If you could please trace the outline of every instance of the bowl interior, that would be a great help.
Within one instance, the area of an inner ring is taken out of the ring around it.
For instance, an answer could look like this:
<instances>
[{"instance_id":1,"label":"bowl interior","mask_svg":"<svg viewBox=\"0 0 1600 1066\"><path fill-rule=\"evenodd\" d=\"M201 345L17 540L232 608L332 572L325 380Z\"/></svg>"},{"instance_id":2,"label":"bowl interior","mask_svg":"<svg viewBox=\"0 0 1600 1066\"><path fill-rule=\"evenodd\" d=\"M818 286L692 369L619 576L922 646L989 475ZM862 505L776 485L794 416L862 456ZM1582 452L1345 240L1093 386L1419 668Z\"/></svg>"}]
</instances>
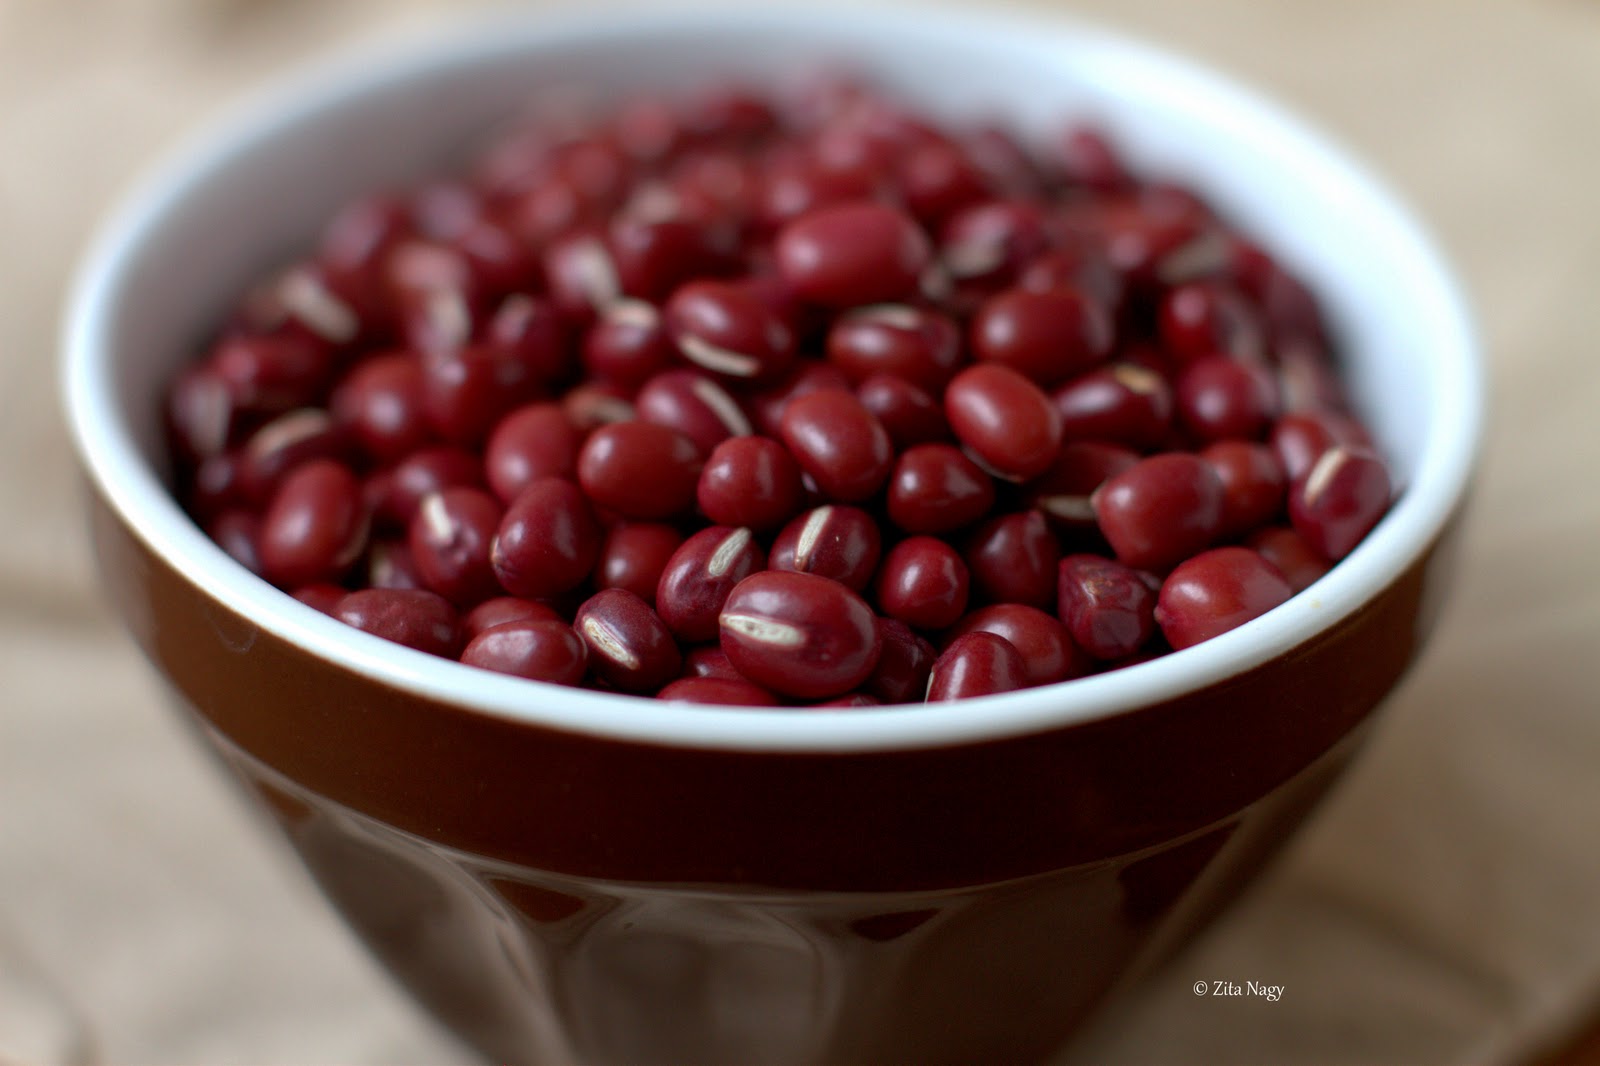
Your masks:
<instances>
[{"instance_id":1,"label":"bowl interior","mask_svg":"<svg viewBox=\"0 0 1600 1066\"><path fill-rule=\"evenodd\" d=\"M1468 318L1448 272L1408 214L1354 162L1274 106L1179 59L1073 23L1025 24L925 12L815 13L779 10L493 22L426 46L348 58L238 112L146 181L105 232L85 267L67 325L66 398L81 452L100 489L148 543L205 588L264 626L382 678L489 710L692 743L840 747L936 743L1109 714L1223 678L1281 653L1357 607L1426 548L1460 498L1476 447L1480 376ZM657 708L642 727L632 699L539 687L545 697L530 701L528 686L407 651L339 625L255 580L210 543L167 496L161 481L160 395L174 369L194 354L225 310L253 280L309 245L323 220L352 196L437 172L545 89L576 86L602 93L698 85L720 74L769 82L820 68L860 70L943 117L998 117L1023 133L1042 139L1077 117L1104 123L1142 171L1192 184L1309 282L1339 335L1354 394L1407 491L1376 532L1312 592L1221 638L1131 670L952 707L804 716L704 708Z\"/></svg>"}]
</instances>

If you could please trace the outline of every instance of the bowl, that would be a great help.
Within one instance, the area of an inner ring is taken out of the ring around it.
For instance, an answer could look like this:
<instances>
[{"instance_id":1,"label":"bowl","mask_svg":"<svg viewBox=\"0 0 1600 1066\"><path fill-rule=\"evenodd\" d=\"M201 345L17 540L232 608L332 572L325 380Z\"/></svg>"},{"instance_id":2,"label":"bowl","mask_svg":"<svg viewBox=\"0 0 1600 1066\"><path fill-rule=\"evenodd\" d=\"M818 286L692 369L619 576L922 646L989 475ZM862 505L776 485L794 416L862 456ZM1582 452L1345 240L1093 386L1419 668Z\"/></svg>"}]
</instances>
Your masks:
<instances>
[{"instance_id":1,"label":"bowl","mask_svg":"<svg viewBox=\"0 0 1600 1066\"><path fill-rule=\"evenodd\" d=\"M1354 757L1380 704L1416 658L1437 616L1479 438L1482 370L1459 288L1411 214L1347 154L1269 102L1177 57L1084 25L943 12L791 9L494 19L415 47L345 58L232 115L147 179L108 223L84 264L65 322L64 397L90 493L92 532L106 594L207 745L275 818L333 904L404 985L445 1023L494 1061L677 1062L1034 1061L1052 1054L1111 989L1152 966L1238 893ZM577 82L605 91L696 85L711 71L757 79L825 62L859 69L942 115L996 111L1027 131L1076 115L1106 123L1139 167L1193 184L1310 282L1341 340L1352 392L1398 476L1399 499L1368 538L1314 587L1263 617L1205 643L1134 667L1058 685L949 704L817 713L668 705L511 679L417 653L339 624L251 576L204 536L166 487L159 409L163 385L255 276L311 240L318 224L351 195L427 173L543 85Z\"/></svg>"}]
</instances>

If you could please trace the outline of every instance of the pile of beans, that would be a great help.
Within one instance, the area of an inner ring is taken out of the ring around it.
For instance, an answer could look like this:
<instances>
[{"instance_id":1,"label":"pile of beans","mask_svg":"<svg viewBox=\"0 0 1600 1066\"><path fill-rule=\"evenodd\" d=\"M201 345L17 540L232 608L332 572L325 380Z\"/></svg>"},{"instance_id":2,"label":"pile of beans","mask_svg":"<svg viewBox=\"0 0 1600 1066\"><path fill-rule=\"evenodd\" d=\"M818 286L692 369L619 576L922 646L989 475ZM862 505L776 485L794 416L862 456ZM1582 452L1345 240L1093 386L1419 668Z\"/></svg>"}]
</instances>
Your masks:
<instances>
[{"instance_id":1,"label":"pile of beans","mask_svg":"<svg viewBox=\"0 0 1600 1066\"><path fill-rule=\"evenodd\" d=\"M781 95L721 84L675 99L646 95L593 111L548 107L519 122L459 173L402 192L367 195L332 217L315 249L250 291L166 396L179 496L208 534L249 570L346 623L417 649L525 678L699 703L856 706L959 698L1057 682L1186 648L1257 617L1306 587L1364 538L1391 502L1388 471L1346 403L1318 306L1303 285L1190 189L1132 174L1104 133L1077 125L1037 147L992 124L952 128L852 79L824 78Z\"/></svg>"}]
</instances>

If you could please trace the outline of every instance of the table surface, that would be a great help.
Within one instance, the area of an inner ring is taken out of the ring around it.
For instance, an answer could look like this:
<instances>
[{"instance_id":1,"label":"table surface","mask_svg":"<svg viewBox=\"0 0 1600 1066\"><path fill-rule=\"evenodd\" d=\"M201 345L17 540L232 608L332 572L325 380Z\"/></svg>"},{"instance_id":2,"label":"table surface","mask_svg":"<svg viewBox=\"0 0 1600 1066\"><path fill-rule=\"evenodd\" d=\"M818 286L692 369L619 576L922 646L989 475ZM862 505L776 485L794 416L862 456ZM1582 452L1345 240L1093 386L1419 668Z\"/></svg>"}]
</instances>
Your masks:
<instances>
[{"instance_id":1,"label":"table surface","mask_svg":"<svg viewBox=\"0 0 1600 1066\"><path fill-rule=\"evenodd\" d=\"M1520 1062L1564 1041L1600 998L1600 855L1591 834L1600 806L1600 580L1597 403L1600 399L1600 3L1578 0L1466 5L1448 0L1348 3L1144 0L1022 5L1087 15L1194 54L1274 92L1354 147L1410 198L1459 267L1476 305L1493 372L1493 422L1457 587L1434 645L1392 705L1363 762L1251 895L1172 967L1103 1019L1075 1054L1081 1062ZM105 1062L433 1063L468 1057L400 998L325 909L314 889L197 751L99 599L80 526L80 493L53 394L54 328L70 269L95 220L135 169L197 122L285 67L377 33L440 24L468 5L424 0L0 0L0 632L0 1058L66 1056L51 1003L68 1004ZM1201 978L1286 984L1282 1001L1199 1000L1188 990ZM51 996L7 995L25 957L51 978Z\"/></svg>"}]
</instances>

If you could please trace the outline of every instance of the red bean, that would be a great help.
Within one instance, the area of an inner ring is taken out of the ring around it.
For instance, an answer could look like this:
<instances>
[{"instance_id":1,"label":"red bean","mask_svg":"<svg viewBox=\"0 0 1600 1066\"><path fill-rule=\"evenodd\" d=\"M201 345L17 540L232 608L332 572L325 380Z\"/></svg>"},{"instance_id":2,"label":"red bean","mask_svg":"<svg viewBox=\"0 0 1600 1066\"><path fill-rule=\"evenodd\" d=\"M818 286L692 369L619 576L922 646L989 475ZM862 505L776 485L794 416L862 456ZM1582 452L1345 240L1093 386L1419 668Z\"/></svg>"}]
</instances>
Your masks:
<instances>
[{"instance_id":1,"label":"red bean","mask_svg":"<svg viewBox=\"0 0 1600 1066\"><path fill-rule=\"evenodd\" d=\"M849 381L839 369L828 363L804 360L780 382L754 392L742 394L744 406L757 431L771 437L781 437L782 417L790 402L800 396L823 390L850 390Z\"/></svg>"},{"instance_id":2,"label":"red bean","mask_svg":"<svg viewBox=\"0 0 1600 1066\"><path fill-rule=\"evenodd\" d=\"M561 407L570 423L583 435L606 425L633 420L637 415L626 390L609 383L595 381L580 383L565 393L560 400Z\"/></svg>"},{"instance_id":3,"label":"red bean","mask_svg":"<svg viewBox=\"0 0 1600 1066\"><path fill-rule=\"evenodd\" d=\"M784 409L780 428L784 444L827 497L838 502L851 503L864 500L876 493L888 476L894 459L891 441L886 430L851 393L840 390L819 390L793 398Z\"/></svg>"},{"instance_id":4,"label":"red bean","mask_svg":"<svg viewBox=\"0 0 1600 1066\"><path fill-rule=\"evenodd\" d=\"M211 365L203 363L182 369L168 388L166 399L166 430L178 458L186 463L194 463L223 453L234 434L237 412L227 385Z\"/></svg>"},{"instance_id":5,"label":"red bean","mask_svg":"<svg viewBox=\"0 0 1600 1066\"><path fill-rule=\"evenodd\" d=\"M260 518L252 512L236 509L223 512L205 525L205 533L232 558L253 573L260 574L262 570L258 546L259 534L261 523Z\"/></svg>"},{"instance_id":6,"label":"red bean","mask_svg":"<svg viewBox=\"0 0 1600 1066\"><path fill-rule=\"evenodd\" d=\"M486 346L466 347L452 355L430 359L424 367L423 413L431 430L445 442L475 447L481 445L495 426L507 413L537 398L543 387L525 365Z\"/></svg>"},{"instance_id":7,"label":"red bean","mask_svg":"<svg viewBox=\"0 0 1600 1066\"><path fill-rule=\"evenodd\" d=\"M1036 509L993 517L977 529L965 545L963 556L972 576L973 588L979 598L992 602L1011 602L1042 608L1052 606L1055 599L1054 586L1060 547L1043 514Z\"/></svg>"},{"instance_id":8,"label":"red bean","mask_svg":"<svg viewBox=\"0 0 1600 1066\"><path fill-rule=\"evenodd\" d=\"M663 686L656 695L658 699L671 702L681 702L712 705L743 706L776 706L779 702L770 692L744 679L701 676L676 679Z\"/></svg>"},{"instance_id":9,"label":"red bean","mask_svg":"<svg viewBox=\"0 0 1600 1066\"><path fill-rule=\"evenodd\" d=\"M799 465L782 444L767 437L747 436L725 440L714 449L701 472L697 488L697 498L701 511L714 522L728 526L747 526L758 531L766 531L781 526L801 509L804 493Z\"/></svg>"},{"instance_id":10,"label":"red bean","mask_svg":"<svg viewBox=\"0 0 1600 1066\"><path fill-rule=\"evenodd\" d=\"M1115 317L1123 305L1125 296L1125 280L1112 266L1102 250L1089 243L1082 243L1072 247L1053 250L1034 257L1027 262L1017 277L1017 288L1033 291L1047 291L1059 288L1069 288L1079 291L1097 302Z\"/></svg>"},{"instance_id":11,"label":"red bean","mask_svg":"<svg viewBox=\"0 0 1600 1066\"><path fill-rule=\"evenodd\" d=\"M961 209L989 197L994 190L985 174L958 146L934 142L913 147L900 160L896 172L897 184L901 198L911 212L924 224L936 225Z\"/></svg>"},{"instance_id":12,"label":"red bean","mask_svg":"<svg viewBox=\"0 0 1600 1066\"><path fill-rule=\"evenodd\" d=\"M537 601L508 596L496 596L479 603L463 616L461 626L464 639L469 641L486 630L505 623L520 621L561 621L561 615L549 605Z\"/></svg>"},{"instance_id":13,"label":"red bean","mask_svg":"<svg viewBox=\"0 0 1600 1066\"><path fill-rule=\"evenodd\" d=\"M416 560L406 543L401 540L374 540L369 544L363 563L356 568L356 572L361 575L361 584L367 587L397 589L425 589L425 583L418 571Z\"/></svg>"},{"instance_id":14,"label":"red bean","mask_svg":"<svg viewBox=\"0 0 1600 1066\"><path fill-rule=\"evenodd\" d=\"M778 267L786 283L802 300L830 307L850 307L895 301L915 293L921 274L931 261L931 246L925 234L912 218L896 208L880 203L864 202L821 207L790 222L776 235L775 248Z\"/></svg>"},{"instance_id":15,"label":"red bean","mask_svg":"<svg viewBox=\"0 0 1600 1066\"><path fill-rule=\"evenodd\" d=\"M337 580L359 558L366 544L370 524L358 479L344 465L323 458L306 463L287 474L262 517L257 543L263 575L282 588Z\"/></svg>"},{"instance_id":16,"label":"red bean","mask_svg":"<svg viewBox=\"0 0 1600 1066\"><path fill-rule=\"evenodd\" d=\"M455 487L424 497L409 526L408 545L423 585L460 606L469 606L496 595L501 590L490 560L490 547L504 514L501 504L490 494L477 488Z\"/></svg>"},{"instance_id":17,"label":"red bean","mask_svg":"<svg viewBox=\"0 0 1600 1066\"><path fill-rule=\"evenodd\" d=\"M654 606L657 588L670 559L685 539L674 526L660 523L621 521L611 526L606 534L594 575L596 589L622 588L632 592Z\"/></svg>"},{"instance_id":18,"label":"red bean","mask_svg":"<svg viewBox=\"0 0 1600 1066\"><path fill-rule=\"evenodd\" d=\"M706 375L691 370L671 370L657 375L641 388L635 399L638 416L641 420L677 430L692 441L702 455L707 455L725 439L752 434L753 429L745 412L723 387Z\"/></svg>"},{"instance_id":19,"label":"red bean","mask_svg":"<svg viewBox=\"0 0 1600 1066\"><path fill-rule=\"evenodd\" d=\"M582 435L567 417L561 405L549 401L520 407L501 419L488 438L483 463L488 482L502 501L508 502L529 485L544 477L576 478L578 455L583 443Z\"/></svg>"},{"instance_id":20,"label":"red bean","mask_svg":"<svg viewBox=\"0 0 1600 1066\"><path fill-rule=\"evenodd\" d=\"M1289 598L1293 591L1281 573L1257 553L1244 547L1225 547L1206 551L1178 565L1162 584L1154 617L1171 647L1182 650L1210 639L1263 615Z\"/></svg>"},{"instance_id":21,"label":"red bean","mask_svg":"<svg viewBox=\"0 0 1600 1066\"><path fill-rule=\"evenodd\" d=\"M1363 429L1351 420L1330 412L1321 411L1284 415L1273 427L1269 442L1276 452L1286 475L1291 482L1304 476L1327 450L1337 444L1350 448L1370 447L1371 441Z\"/></svg>"},{"instance_id":22,"label":"red bean","mask_svg":"<svg viewBox=\"0 0 1600 1066\"><path fill-rule=\"evenodd\" d=\"M1052 401L1061 416L1065 441L1090 440L1116 444L1141 451L1158 447L1170 437L1174 406L1173 390L1161 374L1133 363L1118 363L1090 371L1067 382L1052 394Z\"/></svg>"},{"instance_id":23,"label":"red bean","mask_svg":"<svg viewBox=\"0 0 1600 1066\"><path fill-rule=\"evenodd\" d=\"M981 202L962 209L947 220L940 235L940 261L956 280L998 286L1006 285L1024 263L1046 250L1051 242L1050 224L1043 206L1029 199L1016 198Z\"/></svg>"},{"instance_id":24,"label":"red bean","mask_svg":"<svg viewBox=\"0 0 1600 1066\"><path fill-rule=\"evenodd\" d=\"M454 608L442 597L430 591L418 589L388 589L368 588L349 593L335 604L333 615L346 624L411 648L436 655L453 658L460 645L459 619Z\"/></svg>"},{"instance_id":25,"label":"red bean","mask_svg":"<svg viewBox=\"0 0 1600 1066\"><path fill-rule=\"evenodd\" d=\"M430 447L411 453L387 470L369 477L364 493L376 520L403 530L408 527L422 499L429 495L454 487L480 488L484 486L483 464L473 453L453 446Z\"/></svg>"},{"instance_id":26,"label":"red bean","mask_svg":"<svg viewBox=\"0 0 1600 1066\"><path fill-rule=\"evenodd\" d=\"M588 376L627 388L638 388L654 376L671 368L677 353L659 313L653 305L637 300L620 300L608 307L586 332L582 344L582 363Z\"/></svg>"},{"instance_id":27,"label":"red bean","mask_svg":"<svg viewBox=\"0 0 1600 1066\"><path fill-rule=\"evenodd\" d=\"M694 281L675 291L664 309L668 331L684 358L703 370L727 381L772 381L782 376L794 360L796 347L792 328L755 292L741 283L728 281Z\"/></svg>"},{"instance_id":28,"label":"red bean","mask_svg":"<svg viewBox=\"0 0 1600 1066\"><path fill-rule=\"evenodd\" d=\"M276 414L314 404L326 385L333 366L323 343L301 334L281 333L261 336L235 336L223 341L210 356L211 366L217 378L226 386L233 409L258 414Z\"/></svg>"},{"instance_id":29,"label":"red bean","mask_svg":"<svg viewBox=\"0 0 1600 1066\"><path fill-rule=\"evenodd\" d=\"M337 605L349 591L341 586L325 583L317 583L300 587L291 592L294 598L326 615L334 616Z\"/></svg>"},{"instance_id":30,"label":"red bean","mask_svg":"<svg viewBox=\"0 0 1600 1066\"><path fill-rule=\"evenodd\" d=\"M1049 387L1094 368L1108 358L1114 338L1113 326L1107 310L1076 290L1064 288L1038 291L1017 288L1005 291L983 303L972 323L970 344L976 359L1009 367L1040 386Z\"/></svg>"},{"instance_id":31,"label":"red bean","mask_svg":"<svg viewBox=\"0 0 1600 1066\"><path fill-rule=\"evenodd\" d=\"M1062 427L1060 415L1047 396L1030 380L1008 367L990 363L972 366L959 373L944 393L945 412L951 428L964 446L990 470L1003 477L1026 480L1048 471L1061 444Z\"/></svg>"},{"instance_id":32,"label":"red bean","mask_svg":"<svg viewBox=\"0 0 1600 1066\"><path fill-rule=\"evenodd\" d=\"M886 374L938 395L956 371L961 359L961 334L952 318L936 311L900 304L881 304L854 309L835 320L826 337L827 360L842 371L854 385L874 375Z\"/></svg>"},{"instance_id":33,"label":"red bean","mask_svg":"<svg viewBox=\"0 0 1600 1066\"><path fill-rule=\"evenodd\" d=\"M674 430L648 422L634 421L603 426L590 434L579 455L577 469L579 484L594 503L626 518L642 520L663 519L687 512L694 502L702 460L692 440Z\"/></svg>"},{"instance_id":34,"label":"red bean","mask_svg":"<svg viewBox=\"0 0 1600 1066\"><path fill-rule=\"evenodd\" d=\"M684 655L683 677L701 677L743 680L719 644L697 646Z\"/></svg>"},{"instance_id":35,"label":"red bean","mask_svg":"<svg viewBox=\"0 0 1600 1066\"><path fill-rule=\"evenodd\" d=\"M1092 528L1096 525L1093 495L1105 481L1138 464L1139 454L1121 446L1088 441L1065 443L1049 470L1028 484L1026 495L1029 504L1043 513L1057 528L1068 531Z\"/></svg>"},{"instance_id":36,"label":"red bean","mask_svg":"<svg viewBox=\"0 0 1600 1066\"><path fill-rule=\"evenodd\" d=\"M410 354L396 353L373 357L358 364L350 370L334 389L329 402L335 421L348 428L367 455L380 462L393 462L428 444L432 434L423 414L425 383L421 360Z\"/></svg>"},{"instance_id":37,"label":"red bean","mask_svg":"<svg viewBox=\"0 0 1600 1066\"><path fill-rule=\"evenodd\" d=\"M1239 535L1271 521L1282 513L1286 499L1287 480L1275 452L1266 445L1240 441L1223 441L1209 446L1198 454L1217 474L1223 490L1222 530L1225 535Z\"/></svg>"},{"instance_id":38,"label":"red bean","mask_svg":"<svg viewBox=\"0 0 1600 1066\"><path fill-rule=\"evenodd\" d=\"M926 697L928 702L939 702L1008 692L1027 687L1026 667L1021 655L1009 641L991 632L975 631L963 635L952 642L936 660L930 672Z\"/></svg>"},{"instance_id":39,"label":"red bean","mask_svg":"<svg viewBox=\"0 0 1600 1066\"><path fill-rule=\"evenodd\" d=\"M549 301L520 293L516 293L505 298L490 317L484 329L484 345L501 359L522 368L531 380L546 385L567 379L575 368L567 329L557 309Z\"/></svg>"},{"instance_id":40,"label":"red bean","mask_svg":"<svg viewBox=\"0 0 1600 1066\"><path fill-rule=\"evenodd\" d=\"M1115 551L1119 561L1133 567L1163 570L1208 547L1222 529L1223 487L1214 470L1205 461L1190 453L1165 453L1147 458L1107 480L1093 495L1093 505L1100 530Z\"/></svg>"},{"instance_id":41,"label":"red bean","mask_svg":"<svg viewBox=\"0 0 1600 1066\"><path fill-rule=\"evenodd\" d=\"M740 674L768 690L794 698L814 700L839 695L859 686L871 673L881 651L882 640L871 608L844 584L811 574L768 570L745 578L729 594L719 619L722 647Z\"/></svg>"},{"instance_id":42,"label":"red bean","mask_svg":"<svg viewBox=\"0 0 1600 1066\"><path fill-rule=\"evenodd\" d=\"M858 165L830 165L825 161L802 158L789 163L773 167L763 176L758 213L761 226L775 229L811 211L828 206L868 199L875 194L878 183L870 168Z\"/></svg>"},{"instance_id":43,"label":"red bean","mask_svg":"<svg viewBox=\"0 0 1600 1066\"><path fill-rule=\"evenodd\" d=\"M662 573L655 595L655 608L672 633L685 644L712 640L718 635L718 616L730 592L740 581L763 568L763 554L748 528L714 526L699 531L687 539L672 555Z\"/></svg>"},{"instance_id":44,"label":"red bean","mask_svg":"<svg viewBox=\"0 0 1600 1066\"><path fill-rule=\"evenodd\" d=\"M783 528L775 539L769 557L769 569L813 574L837 581L858 592L863 590L878 566L881 550L881 537L877 524L869 514L857 508L841 505L823 505L795 518Z\"/></svg>"},{"instance_id":45,"label":"red bean","mask_svg":"<svg viewBox=\"0 0 1600 1066\"><path fill-rule=\"evenodd\" d=\"M1378 456L1367 450L1335 445L1324 452L1306 474L1294 482L1289 492L1289 516L1294 529L1327 560L1336 561L1349 554L1377 523L1390 504L1391 485L1386 465Z\"/></svg>"},{"instance_id":46,"label":"red bean","mask_svg":"<svg viewBox=\"0 0 1600 1066\"><path fill-rule=\"evenodd\" d=\"M269 501L288 471L314 459L325 459L348 462L354 459L350 434L325 411L308 407L280 415L253 432L238 451L238 475L240 489L251 502L261 505Z\"/></svg>"},{"instance_id":47,"label":"red bean","mask_svg":"<svg viewBox=\"0 0 1600 1066\"><path fill-rule=\"evenodd\" d=\"M989 476L960 450L948 444L922 444L909 449L897 459L891 478L886 503L890 518L902 529L911 533L946 533L971 524L989 512L996 498L994 483Z\"/></svg>"},{"instance_id":48,"label":"red bean","mask_svg":"<svg viewBox=\"0 0 1600 1066\"><path fill-rule=\"evenodd\" d=\"M1090 656L1100 660L1118 660L1134 654L1150 640L1155 630L1156 591L1140 573L1122 564L1096 555L1074 554L1060 560L1058 575L1058 614L1074 643Z\"/></svg>"},{"instance_id":49,"label":"red bean","mask_svg":"<svg viewBox=\"0 0 1600 1066\"><path fill-rule=\"evenodd\" d=\"M1180 374L1175 390L1176 408L1181 423L1197 439L1208 442L1227 440L1254 440L1264 435L1278 411L1277 382L1270 370L1262 364L1244 363L1227 356L1205 356L1187 365Z\"/></svg>"},{"instance_id":50,"label":"red bean","mask_svg":"<svg viewBox=\"0 0 1600 1066\"><path fill-rule=\"evenodd\" d=\"M491 562L502 587L512 595L530 598L553 596L574 589L589 575L599 554L602 530L590 504L576 485L558 478L543 478L526 488L508 506L491 548Z\"/></svg>"},{"instance_id":51,"label":"red bean","mask_svg":"<svg viewBox=\"0 0 1600 1066\"><path fill-rule=\"evenodd\" d=\"M669 630L656 613L641 598L623 589L615 588L598 592L581 605L575 615L574 628L588 648L590 672L594 677L621 691L636 693L653 693L678 676L681 666L681 653Z\"/></svg>"},{"instance_id":52,"label":"red bean","mask_svg":"<svg viewBox=\"0 0 1600 1066\"><path fill-rule=\"evenodd\" d=\"M1332 565L1293 528L1274 526L1258 530L1245 539L1245 546L1254 550L1281 572L1294 592L1298 594L1323 576Z\"/></svg>"},{"instance_id":53,"label":"red bean","mask_svg":"<svg viewBox=\"0 0 1600 1066\"><path fill-rule=\"evenodd\" d=\"M1087 673L1086 664L1070 638L1064 625L1053 615L1039 609L1020 604L1006 603L986 606L969 613L951 631L952 638L979 631L990 632L1003 638L1017 649L1023 661L1025 682L1028 686L1052 683Z\"/></svg>"},{"instance_id":54,"label":"red bean","mask_svg":"<svg viewBox=\"0 0 1600 1066\"><path fill-rule=\"evenodd\" d=\"M868 694L884 704L919 702L925 697L929 673L937 656L936 650L927 639L915 633L904 622L891 618L880 618L878 624L883 646L878 661L863 687Z\"/></svg>"},{"instance_id":55,"label":"red bean","mask_svg":"<svg viewBox=\"0 0 1600 1066\"><path fill-rule=\"evenodd\" d=\"M1226 283L1209 280L1188 283L1174 287L1163 296L1158 315L1160 336L1165 349L1177 360L1184 363L1219 354L1247 361L1261 360L1266 352L1265 330L1259 316L1242 294Z\"/></svg>"},{"instance_id":56,"label":"red bean","mask_svg":"<svg viewBox=\"0 0 1600 1066\"><path fill-rule=\"evenodd\" d=\"M941 406L933 396L901 378L879 373L862 381L856 388L857 399L884 427L896 452L902 452L919 444L948 441L952 437Z\"/></svg>"},{"instance_id":57,"label":"red bean","mask_svg":"<svg viewBox=\"0 0 1600 1066\"><path fill-rule=\"evenodd\" d=\"M530 619L506 621L481 632L471 639L462 652L460 661L466 664L514 676L570 686L581 684L587 669L588 649L570 626L559 620Z\"/></svg>"},{"instance_id":58,"label":"red bean","mask_svg":"<svg viewBox=\"0 0 1600 1066\"><path fill-rule=\"evenodd\" d=\"M915 536L899 542L888 552L878 572L876 594L879 609L886 615L919 629L937 630L953 624L966 609L970 584L968 568L960 555L950 545L929 536Z\"/></svg>"},{"instance_id":59,"label":"red bean","mask_svg":"<svg viewBox=\"0 0 1600 1066\"><path fill-rule=\"evenodd\" d=\"M859 692L852 692L831 699L813 702L807 705L813 708L856 708L881 705L881 701L867 693Z\"/></svg>"},{"instance_id":60,"label":"red bean","mask_svg":"<svg viewBox=\"0 0 1600 1066\"><path fill-rule=\"evenodd\" d=\"M727 272L728 258L718 246L716 227L698 224L686 218L650 218L619 214L607 230L608 246L621 289L628 297L659 303L680 286L695 278Z\"/></svg>"}]
</instances>

